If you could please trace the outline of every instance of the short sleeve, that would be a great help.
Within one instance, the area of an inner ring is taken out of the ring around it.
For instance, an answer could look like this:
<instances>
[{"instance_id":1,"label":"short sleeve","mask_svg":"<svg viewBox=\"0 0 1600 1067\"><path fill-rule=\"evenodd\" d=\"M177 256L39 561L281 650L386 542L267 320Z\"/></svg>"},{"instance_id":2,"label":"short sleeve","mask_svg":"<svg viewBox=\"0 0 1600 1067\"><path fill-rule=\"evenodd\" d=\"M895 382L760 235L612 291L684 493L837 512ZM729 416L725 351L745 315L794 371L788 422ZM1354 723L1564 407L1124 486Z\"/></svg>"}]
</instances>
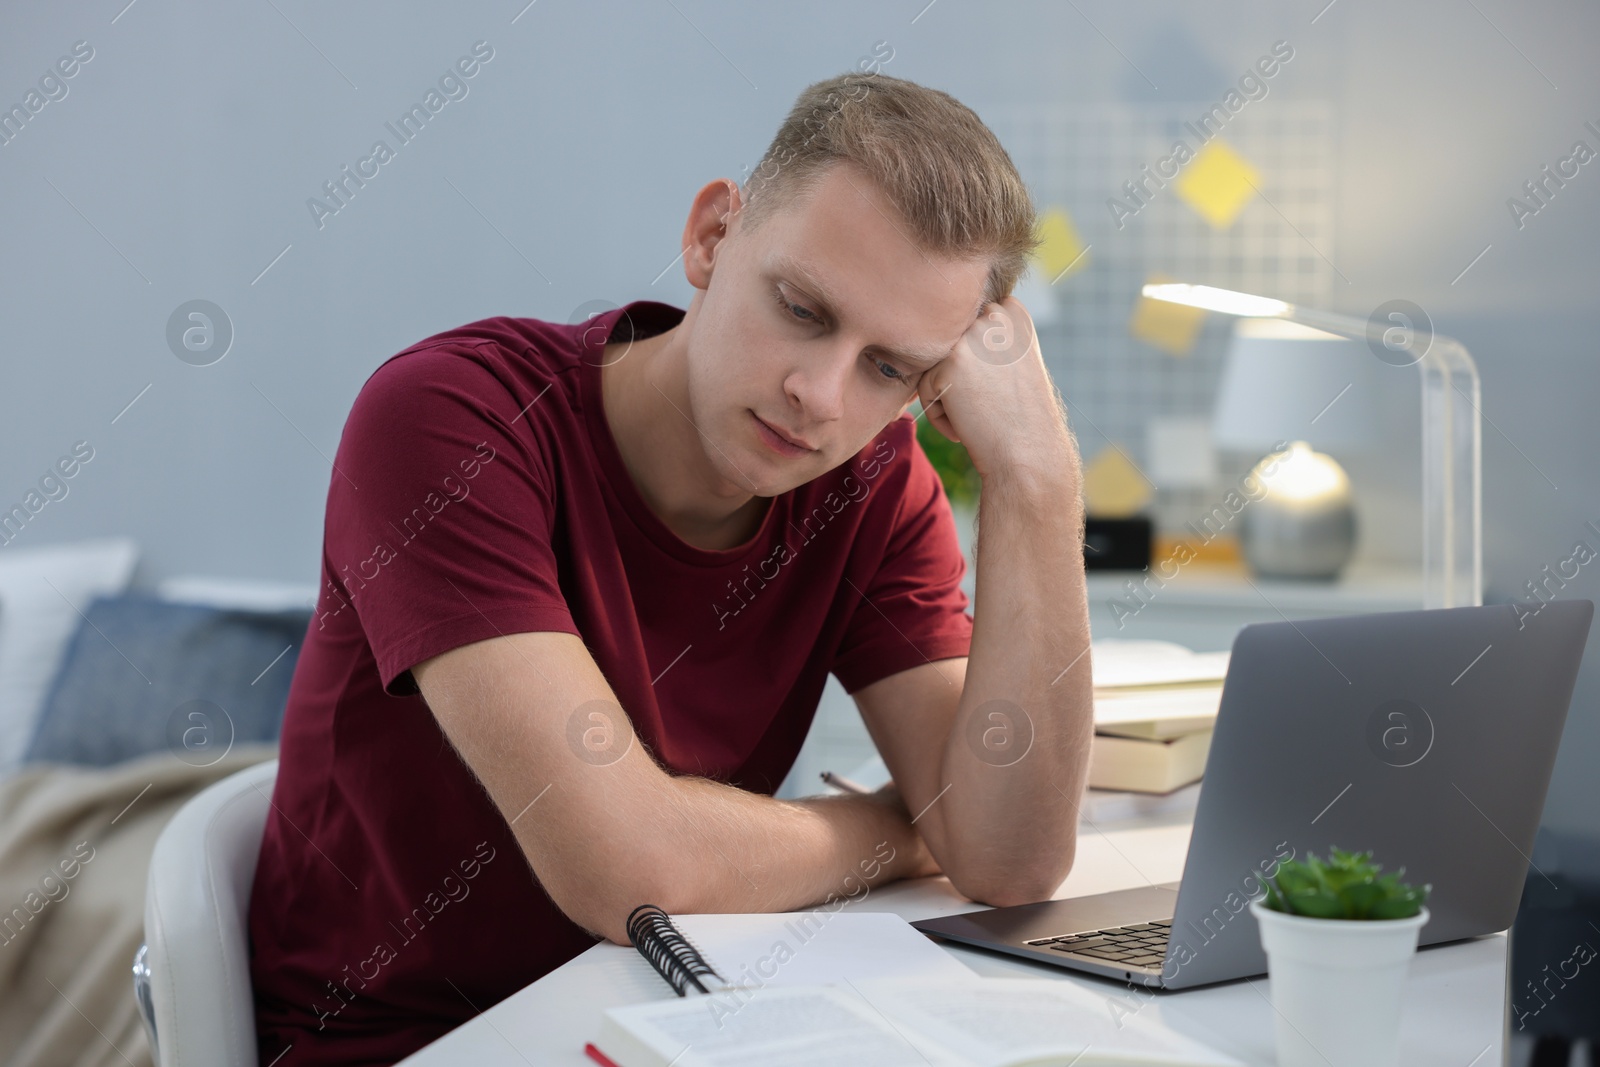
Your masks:
<instances>
[{"instance_id":1,"label":"short sleeve","mask_svg":"<svg viewBox=\"0 0 1600 1067\"><path fill-rule=\"evenodd\" d=\"M324 532L325 564L360 622L386 691L398 697L418 693L410 667L450 649L503 634L538 631L578 632L561 592L552 540L557 488L551 465L539 452L540 435L494 366L474 350L442 346L408 352L389 360L370 376L353 404L341 438L331 478Z\"/></svg>"},{"instance_id":2,"label":"short sleeve","mask_svg":"<svg viewBox=\"0 0 1600 1067\"><path fill-rule=\"evenodd\" d=\"M973 621L961 583L966 567L952 511L937 473L910 432L905 430L901 447L908 461L884 555L854 609L832 671L850 694L893 674L928 662L969 655Z\"/></svg>"}]
</instances>

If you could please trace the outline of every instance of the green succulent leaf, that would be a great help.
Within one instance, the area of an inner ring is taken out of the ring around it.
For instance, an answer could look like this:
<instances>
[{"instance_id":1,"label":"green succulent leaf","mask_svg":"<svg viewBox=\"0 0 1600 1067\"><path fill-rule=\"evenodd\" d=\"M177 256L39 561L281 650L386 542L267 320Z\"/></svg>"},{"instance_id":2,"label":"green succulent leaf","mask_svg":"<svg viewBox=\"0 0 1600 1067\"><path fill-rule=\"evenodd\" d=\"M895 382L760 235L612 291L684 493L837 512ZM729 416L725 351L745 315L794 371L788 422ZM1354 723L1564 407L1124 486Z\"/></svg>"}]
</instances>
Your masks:
<instances>
[{"instance_id":1,"label":"green succulent leaf","mask_svg":"<svg viewBox=\"0 0 1600 1067\"><path fill-rule=\"evenodd\" d=\"M1278 885L1284 893L1289 894L1313 890L1320 887L1321 881L1317 870L1307 867L1289 867L1286 863L1278 872L1276 879Z\"/></svg>"},{"instance_id":2,"label":"green succulent leaf","mask_svg":"<svg viewBox=\"0 0 1600 1067\"><path fill-rule=\"evenodd\" d=\"M1405 918L1414 916L1420 912L1431 889L1431 884L1426 884L1418 889L1407 887L1407 891L1401 895L1386 899L1374 907L1372 918Z\"/></svg>"},{"instance_id":3,"label":"green succulent leaf","mask_svg":"<svg viewBox=\"0 0 1600 1067\"><path fill-rule=\"evenodd\" d=\"M1370 917L1374 908L1388 896L1382 887L1374 882L1362 882L1345 886L1339 893L1345 903L1348 917L1356 919L1364 919Z\"/></svg>"},{"instance_id":4,"label":"green succulent leaf","mask_svg":"<svg viewBox=\"0 0 1600 1067\"><path fill-rule=\"evenodd\" d=\"M1263 878L1262 883L1265 890L1264 906L1277 911L1283 912L1287 911L1281 894L1270 879Z\"/></svg>"},{"instance_id":5,"label":"green succulent leaf","mask_svg":"<svg viewBox=\"0 0 1600 1067\"><path fill-rule=\"evenodd\" d=\"M1286 898L1293 913L1316 918L1346 918L1346 906L1338 896L1321 888L1291 894Z\"/></svg>"}]
</instances>

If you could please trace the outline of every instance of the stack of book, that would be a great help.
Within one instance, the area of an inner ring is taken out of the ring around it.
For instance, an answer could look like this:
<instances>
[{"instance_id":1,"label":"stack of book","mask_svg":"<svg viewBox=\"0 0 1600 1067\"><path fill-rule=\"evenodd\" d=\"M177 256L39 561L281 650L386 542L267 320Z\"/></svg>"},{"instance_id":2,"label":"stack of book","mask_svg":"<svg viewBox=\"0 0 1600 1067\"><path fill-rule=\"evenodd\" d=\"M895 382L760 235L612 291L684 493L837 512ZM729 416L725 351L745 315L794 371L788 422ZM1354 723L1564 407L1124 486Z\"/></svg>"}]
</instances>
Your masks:
<instances>
[{"instance_id":1,"label":"stack of book","mask_svg":"<svg viewBox=\"0 0 1600 1067\"><path fill-rule=\"evenodd\" d=\"M1091 652L1095 713L1095 732L1090 757L1089 788L1166 795L1202 778L1218 710L1229 652L1197 653L1171 642L1108 640L1095 642Z\"/></svg>"}]
</instances>

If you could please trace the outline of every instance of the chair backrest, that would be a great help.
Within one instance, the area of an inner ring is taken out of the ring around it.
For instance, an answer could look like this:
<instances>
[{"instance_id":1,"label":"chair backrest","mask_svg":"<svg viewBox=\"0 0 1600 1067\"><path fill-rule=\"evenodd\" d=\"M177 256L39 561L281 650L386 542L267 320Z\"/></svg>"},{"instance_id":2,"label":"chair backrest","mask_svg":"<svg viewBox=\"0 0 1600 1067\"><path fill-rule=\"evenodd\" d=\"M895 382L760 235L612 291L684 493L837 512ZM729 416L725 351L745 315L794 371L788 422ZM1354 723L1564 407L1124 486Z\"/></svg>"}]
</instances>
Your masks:
<instances>
[{"instance_id":1,"label":"chair backrest","mask_svg":"<svg viewBox=\"0 0 1600 1067\"><path fill-rule=\"evenodd\" d=\"M157 838L149 869L145 913L145 928L157 1061L160 1067L258 1067L247 936L249 898L279 761L273 760L244 769L204 789L183 805Z\"/></svg>"}]
</instances>

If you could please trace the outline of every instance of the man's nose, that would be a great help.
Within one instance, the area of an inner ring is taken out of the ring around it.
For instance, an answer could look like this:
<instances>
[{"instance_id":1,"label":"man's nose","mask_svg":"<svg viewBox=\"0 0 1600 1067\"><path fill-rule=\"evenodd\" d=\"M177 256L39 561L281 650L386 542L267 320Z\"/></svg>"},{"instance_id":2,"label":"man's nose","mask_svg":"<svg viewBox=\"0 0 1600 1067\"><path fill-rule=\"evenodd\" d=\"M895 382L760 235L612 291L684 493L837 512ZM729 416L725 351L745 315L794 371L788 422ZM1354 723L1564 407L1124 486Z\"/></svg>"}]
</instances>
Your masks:
<instances>
[{"instance_id":1,"label":"man's nose","mask_svg":"<svg viewBox=\"0 0 1600 1067\"><path fill-rule=\"evenodd\" d=\"M825 358L795 369L786 378L785 389L792 402L801 409L808 424L835 421L842 417L844 409L844 398L850 374L854 365L854 357L848 354L834 353Z\"/></svg>"}]
</instances>

